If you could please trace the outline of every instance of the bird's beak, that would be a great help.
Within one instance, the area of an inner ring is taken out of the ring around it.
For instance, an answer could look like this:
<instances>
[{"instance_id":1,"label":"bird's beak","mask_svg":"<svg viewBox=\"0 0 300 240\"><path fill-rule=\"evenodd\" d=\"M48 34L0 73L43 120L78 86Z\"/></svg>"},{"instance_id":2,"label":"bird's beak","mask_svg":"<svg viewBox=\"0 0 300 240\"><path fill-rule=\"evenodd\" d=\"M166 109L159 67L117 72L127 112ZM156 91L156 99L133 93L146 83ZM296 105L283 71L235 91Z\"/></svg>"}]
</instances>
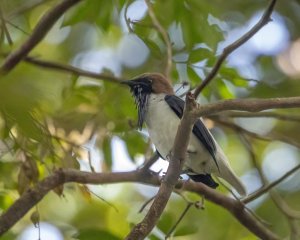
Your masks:
<instances>
[{"instance_id":1,"label":"bird's beak","mask_svg":"<svg viewBox=\"0 0 300 240\"><path fill-rule=\"evenodd\" d=\"M124 80L120 83L123 84L127 85L131 87L137 84L133 81L131 80Z\"/></svg>"}]
</instances>

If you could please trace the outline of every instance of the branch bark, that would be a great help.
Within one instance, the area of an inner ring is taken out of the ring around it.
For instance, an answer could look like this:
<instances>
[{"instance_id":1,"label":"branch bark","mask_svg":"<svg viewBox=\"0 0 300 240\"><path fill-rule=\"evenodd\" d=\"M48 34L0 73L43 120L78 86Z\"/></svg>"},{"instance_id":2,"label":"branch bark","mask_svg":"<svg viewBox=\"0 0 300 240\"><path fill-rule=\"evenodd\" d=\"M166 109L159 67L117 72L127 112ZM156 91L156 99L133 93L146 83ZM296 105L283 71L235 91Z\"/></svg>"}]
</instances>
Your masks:
<instances>
[{"instance_id":1,"label":"branch bark","mask_svg":"<svg viewBox=\"0 0 300 240\"><path fill-rule=\"evenodd\" d=\"M280 120L300 122L300 115L294 115L281 113L273 112L258 112L254 113L234 111L230 111L212 116L213 117L215 116L237 118L272 118Z\"/></svg>"},{"instance_id":2,"label":"branch bark","mask_svg":"<svg viewBox=\"0 0 300 240\"><path fill-rule=\"evenodd\" d=\"M98 173L86 172L69 169L59 169L52 175L37 183L35 187L27 191L8 209L0 216L0 237L6 232L18 221L51 190L65 183L72 182L87 184L108 184L126 182L134 182L159 186L160 184L160 180L158 176L145 171L142 169L130 172L108 173ZM280 239L277 235L269 230L252 216L243 206L239 201L228 197L208 187L203 184L190 181L186 182L179 180L175 187L184 191L188 191L196 193L204 197L208 200L224 208L237 218L238 221L258 237L262 239Z\"/></svg>"},{"instance_id":3,"label":"branch bark","mask_svg":"<svg viewBox=\"0 0 300 240\"><path fill-rule=\"evenodd\" d=\"M204 105L198 105L198 106L194 113L198 117L206 115L211 115L225 111L232 110L244 111L253 112L258 112L269 109L273 109L294 108L300 108L300 97L288 97L286 98L281 98L259 99L246 99L226 100L208 104Z\"/></svg>"},{"instance_id":4,"label":"branch bark","mask_svg":"<svg viewBox=\"0 0 300 240\"><path fill-rule=\"evenodd\" d=\"M26 56L23 60L28 63L41 67L52 70L54 70L71 73L76 75L88 77L101 80L105 80L109 81L113 83L121 83L121 81L125 79L123 79L112 76L107 75L105 74L97 73L81 69L70 65L49 61L39 59L28 56Z\"/></svg>"},{"instance_id":5,"label":"branch bark","mask_svg":"<svg viewBox=\"0 0 300 240\"><path fill-rule=\"evenodd\" d=\"M5 74L9 72L25 57L26 57L29 52L42 40L52 27L59 18L70 8L82 0L65 0L55 6L46 13L41 19L38 23L30 36L17 50L13 52L6 58L4 62L0 68L0 73Z\"/></svg>"},{"instance_id":6,"label":"branch bark","mask_svg":"<svg viewBox=\"0 0 300 240\"><path fill-rule=\"evenodd\" d=\"M181 173L182 169L184 163L189 140L193 125L196 119L191 116L190 113L196 105L193 95L189 92L186 97L186 101L184 113L179 126L177 132L174 143L172 152L170 153L169 160L170 163L165 176L162 182L158 192L148 212L142 221L133 228L126 238L128 240L142 240L150 233L157 223L160 217L163 212Z\"/></svg>"}]
</instances>

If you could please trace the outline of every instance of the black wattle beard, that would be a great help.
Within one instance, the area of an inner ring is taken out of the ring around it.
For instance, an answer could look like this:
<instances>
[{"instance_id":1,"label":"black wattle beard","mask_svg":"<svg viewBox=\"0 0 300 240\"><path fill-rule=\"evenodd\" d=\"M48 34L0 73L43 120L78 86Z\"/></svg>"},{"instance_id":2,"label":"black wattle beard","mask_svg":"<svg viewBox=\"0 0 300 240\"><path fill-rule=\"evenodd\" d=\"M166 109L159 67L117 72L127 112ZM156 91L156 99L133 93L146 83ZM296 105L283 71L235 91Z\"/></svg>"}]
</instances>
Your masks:
<instances>
[{"instance_id":1,"label":"black wattle beard","mask_svg":"<svg viewBox=\"0 0 300 240\"><path fill-rule=\"evenodd\" d=\"M148 105L149 94L141 93L143 92L139 91L132 94L135 98L135 103L138 110L138 123L137 125L139 130L141 130L147 113Z\"/></svg>"}]
</instances>

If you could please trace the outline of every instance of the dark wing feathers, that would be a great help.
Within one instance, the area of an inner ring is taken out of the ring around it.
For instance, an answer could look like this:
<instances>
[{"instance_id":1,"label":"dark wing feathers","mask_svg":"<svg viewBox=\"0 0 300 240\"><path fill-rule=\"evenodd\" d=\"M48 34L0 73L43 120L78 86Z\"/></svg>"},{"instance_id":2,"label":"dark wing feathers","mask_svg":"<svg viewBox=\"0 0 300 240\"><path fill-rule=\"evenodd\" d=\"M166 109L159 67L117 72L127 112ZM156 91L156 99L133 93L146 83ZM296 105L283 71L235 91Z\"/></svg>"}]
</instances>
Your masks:
<instances>
[{"instance_id":1,"label":"dark wing feathers","mask_svg":"<svg viewBox=\"0 0 300 240\"><path fill-rule=\"evenodd\" d=\"M210 174L197 174L199 175L188 174L188 175L192 180L196 182L200 182L214 189L216 189L219 185L219 184L215 182L213 178L212 178Z\"/></svg>"},{"instance_id":2,"label":"dark wing feathers","mask_svg":"<svg viewBox=\"0 0 300 240\"><path fill-rule=\"evenodd\" d=\"M208 130L204 124L199 118L195 123L195 124L192 131L194 134L206 148L213 158L218 168L218 166L215 155L216 153L216 146L214 141ZM181 118L183 114L184 106L184 101L180 98L174 95L165 95L165 100L178 117Z\"/></svg>"}]
</instances>

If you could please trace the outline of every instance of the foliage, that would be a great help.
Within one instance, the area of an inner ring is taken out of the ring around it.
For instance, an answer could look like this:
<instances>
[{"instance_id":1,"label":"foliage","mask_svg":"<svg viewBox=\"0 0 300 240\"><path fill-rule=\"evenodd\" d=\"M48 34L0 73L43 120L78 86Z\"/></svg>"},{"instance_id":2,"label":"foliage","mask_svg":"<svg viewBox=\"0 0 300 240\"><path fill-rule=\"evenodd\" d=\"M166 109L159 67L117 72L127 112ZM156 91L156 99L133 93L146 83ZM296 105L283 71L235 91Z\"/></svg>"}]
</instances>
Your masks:
<instances>
[{"instance_id":1,"label":"foliage","mask_svg":"<svg viewBox=\"0 0 300 240\"><path fill-rule=\"evenodd\" d=\"M153 151L145 131L139 132L135 129L137 113L128 89L106 79L101 80L46 68L24 61L8 74L0 77L0 208L3 212L28 188L61 167L105 172L138 167L143 156L150 157ZM128 79L144 72L164 72L167 53L166 45L146 12L143 1L114 1L86 0L71 9L59 20L46 37L29 55L34 58L71 65L87 70ZM216 61L222 47L222 42L234 34L234 29L242 28L254 14L264 9L269 1L200 1L196 0L176 1L154 1L154 11L164 29L168 30L173 49L172 81L177 87L187 81L192 89L202 81ZM66 239L123 239L130 229L144 214L136 214L144 202L155 194L156 190L130 184L98 186L90 189L106 201L99 199L87 190L83 190L75 184L68 184L62 189L56 189L57 195L50 193L39 205L40 219L58 227ZM204 103L218 100L253 97L262 98L298 96L300 87L299 74L290 76L279 63L281 53L267 54L257 51L254 59L243 66L231 65L232 59L245 57L237 54L223 65L217 76L203 92L199 100ZM205 201L205 210L192 208L174 232L175 239L214 239L256 239L230 215L218 206ZM50 0L25 2L21 0L5 0L0 3L2 15L0 34L0 52L2 59L21 45L29 36L42 15L60 1ZM215 122L211 122L215 136L220 142L237 172L247 178L254 170L249 152L241 142L237 133ZM291 146L293 142L299 143L299 123L274 119L268 122L264 119L253 119L253 128L259 135L284 136L289 148L293 148L294 159L299 165L299 150ZM300 36L298 11L300 6L296 0L283 3L279 1L276 10L290 38L286 44L292 45ZM289 225L269 197L265 197L252 208L261 216L272 224L272 229L281 236L289 235ZM150 239L163 239L187 204L182 198L174 196ZM259 166L263 166L267 155L278 147L286 150L286 144L279 142L276 148L272 143L248 137L257 157ZM296 207L300 199L299 189L290 180L277 189L291 207ZM30 213L5 235L3 239L15 239L27 226L31 225ZM256 52L253 45L248 45L242 53ZM125 143L125 150L115 147L116 141ZM298 115L298 111L283 110L276 112ZM187 198L198 202L199 197L187 194ZM292 179L299 182L299 174ZM118 150L125 156L121 160ZM239 124L243 119L232 121ZM259 181L256 174L253 181ZM226 188L220 187L225 193ZM9 44L10 37L13 44Z\"/></svg>"}]
</instances>

